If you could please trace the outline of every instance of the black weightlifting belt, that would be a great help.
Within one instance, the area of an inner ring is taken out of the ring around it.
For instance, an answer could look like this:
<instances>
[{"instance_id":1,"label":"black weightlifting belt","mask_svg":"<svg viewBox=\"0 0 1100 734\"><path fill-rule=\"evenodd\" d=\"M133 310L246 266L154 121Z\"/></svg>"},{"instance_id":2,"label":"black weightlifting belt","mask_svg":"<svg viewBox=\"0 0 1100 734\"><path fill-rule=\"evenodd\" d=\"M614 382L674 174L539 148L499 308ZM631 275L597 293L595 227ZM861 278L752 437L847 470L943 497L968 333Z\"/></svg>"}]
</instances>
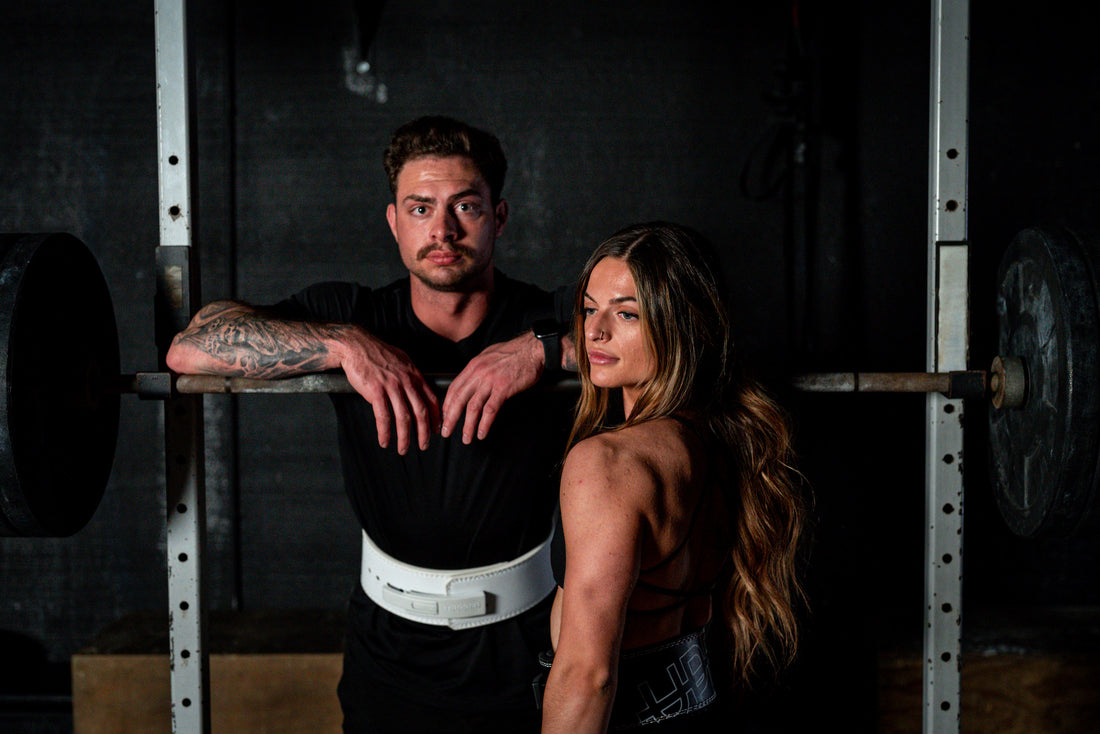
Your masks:
<instances>
[{"instance_id":1,"label":"black weightlifting belt","mask_svg":"<svg viewBox=\"0 0 1100 734\"><path fill-rule=\"evenodd\" d=\"M612 711L610 728L615 731L623 731L654 724L702 710L714 702L717 697L705 640L706 628L676 638L640 648L624 651L620 658L617 689ZM540 707L547 674L553 662L553 652L547 652L539 655L539 662L546 670L535 682L535 695Z\"/></svg>"}]
</instances>

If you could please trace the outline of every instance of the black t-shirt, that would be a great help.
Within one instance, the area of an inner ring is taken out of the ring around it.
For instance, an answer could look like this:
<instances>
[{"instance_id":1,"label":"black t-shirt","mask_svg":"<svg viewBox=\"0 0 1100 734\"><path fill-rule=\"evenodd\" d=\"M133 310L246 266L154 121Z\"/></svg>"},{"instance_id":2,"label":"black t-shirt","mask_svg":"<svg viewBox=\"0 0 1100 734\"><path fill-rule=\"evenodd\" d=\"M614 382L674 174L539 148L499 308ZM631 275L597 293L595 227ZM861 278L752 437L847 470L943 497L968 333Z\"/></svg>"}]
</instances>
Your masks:
<instances>
[{"instance_id":1,"label":"black t-shirt","mask_svg":"<svg viewBox=\"0 0 1100 734\"><path fill-rule=\"evenodd\" d=\"M486 438L462 445L460 425L447 440L435 434L424 452L413 445L404 457L398 454L393 439L388 449L379 448L372 407L356 394L333 394L346 490L360 524L383 551L406 563L433 568L468 568L509 560L540 544L549 535L558 489L558 471L565 447L573 397L562 392L530 390L506 401ZM513 620L462 631L410 622L379 609L357 589L353 596L349 621L358 672L372 683L406 695L415 690L434 705L469 710L485 706L528 706L537 653L548 646L548 610L545 604ZM572 290L564 287L554 294L495 272L494 298L484 321L472 335L456 343L431 332L412 312L408 277L376 290L349 283L325 283L312 286L273 307L280 315L324 321L357 323L388 344L404 350L423 373L456 373L487 346L516 337L541 317L569 323Z\"/></svg>"}]
</instances>

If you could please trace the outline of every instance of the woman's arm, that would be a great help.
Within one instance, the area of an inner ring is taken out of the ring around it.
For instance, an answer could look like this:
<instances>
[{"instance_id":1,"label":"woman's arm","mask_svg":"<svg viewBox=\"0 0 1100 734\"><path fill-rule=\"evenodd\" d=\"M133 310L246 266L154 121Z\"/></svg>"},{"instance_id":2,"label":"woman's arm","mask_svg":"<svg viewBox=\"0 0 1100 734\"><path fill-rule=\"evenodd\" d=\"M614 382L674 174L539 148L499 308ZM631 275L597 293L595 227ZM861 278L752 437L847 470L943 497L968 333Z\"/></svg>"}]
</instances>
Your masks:
<instances>
[{"instance_id":1,"label":"woman's arm","mask_svg":"<svg viewBox=\"0 0 1100 734\"><path fill-rule=\"evenodd\" d=\"M653 474L621 448L620 436L599 435L582 442L571 450L564 464L561 491L562 525L566 543L566 573L558 643L544 695L543 734L593 734L606 732L615 695L618 663L627 607L640 567L643 514L640 500L654 484Z\"/></svg>"}]
</instances>

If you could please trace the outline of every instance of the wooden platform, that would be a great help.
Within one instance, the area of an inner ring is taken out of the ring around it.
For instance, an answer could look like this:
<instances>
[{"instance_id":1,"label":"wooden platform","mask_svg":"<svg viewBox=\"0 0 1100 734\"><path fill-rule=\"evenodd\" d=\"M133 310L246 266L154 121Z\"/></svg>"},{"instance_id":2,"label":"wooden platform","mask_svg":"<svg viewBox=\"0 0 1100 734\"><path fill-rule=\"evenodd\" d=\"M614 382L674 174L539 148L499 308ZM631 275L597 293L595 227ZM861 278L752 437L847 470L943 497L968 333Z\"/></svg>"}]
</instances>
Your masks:
<instances>
[{"instance_id":1,"label":"wooden platform","mask_svg":"<svg viewBox=\"0 0 1100 734\"><path fill-rule=\"evenodd\" d=\"M1069 610L971 612L963 653L961 731L965 734L1077 734L1100 731L1100 610ZM292 612L212 614L209 622L212 731L216 734L340 733L341 716L335 691L342 665L343 616L332 612L296 611ZM89 647L72 657L74 734L167 734L170 730L167 618L159 615L133 615L104 630ZM877 656L877 699L876 730L879 734L920 734L922 730L922 672L920 643L884 646Z\"/></svg>"},{"instance_id":2,"label":"wooden platform","mask_svg":"<svg viewBox=\"0 0 1100 734\"><path fill-rule=\"evenodd\" d=\"M342 670L343 616L325 611L211 614L208 629L210 651L210 703L212 732L238 734L308 732L312 734L340 733L342 718L335 690ZM74 734L166 734L171 731L167 615L133 615L104 630L89 647L72 656L73 710Z\"/></svg>"},{"instance_id":3,"label":"wooden platform","mask_svg":"<svg viewBox=\"0 0 1100 734\"><path fill-rule=\"evenodd\" d=\"M960 730L964 734L1081 734L1100 731L1100 661L1077 656L1006 652L987 656L964 656L962 671L962 709ZM922 668L914 657L889 656L879 661L879 731L894 734L922 734Z\"/></svg>"}]
</instances>

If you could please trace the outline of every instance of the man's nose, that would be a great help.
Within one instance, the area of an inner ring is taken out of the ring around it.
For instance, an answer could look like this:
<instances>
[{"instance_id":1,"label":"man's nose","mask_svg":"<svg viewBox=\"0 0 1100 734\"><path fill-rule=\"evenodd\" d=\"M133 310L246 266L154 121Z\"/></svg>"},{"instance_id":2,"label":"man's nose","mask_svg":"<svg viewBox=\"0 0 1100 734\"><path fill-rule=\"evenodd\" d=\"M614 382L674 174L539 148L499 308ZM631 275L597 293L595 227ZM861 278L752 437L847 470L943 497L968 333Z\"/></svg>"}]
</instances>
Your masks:
<instances>
[{"instance_id":1,"label":"man's nose","mask_svg":"<svg viewBox=\"0 0 1100 734\"><path fill-rule=\"evenodd\" d=\"M431 234L434 241L448 242L453 241L457 236L458 229L457 224L457 220L449 210L445 209L441 209L434 218L432 223Z\"/></svg>"}]
</instances>

